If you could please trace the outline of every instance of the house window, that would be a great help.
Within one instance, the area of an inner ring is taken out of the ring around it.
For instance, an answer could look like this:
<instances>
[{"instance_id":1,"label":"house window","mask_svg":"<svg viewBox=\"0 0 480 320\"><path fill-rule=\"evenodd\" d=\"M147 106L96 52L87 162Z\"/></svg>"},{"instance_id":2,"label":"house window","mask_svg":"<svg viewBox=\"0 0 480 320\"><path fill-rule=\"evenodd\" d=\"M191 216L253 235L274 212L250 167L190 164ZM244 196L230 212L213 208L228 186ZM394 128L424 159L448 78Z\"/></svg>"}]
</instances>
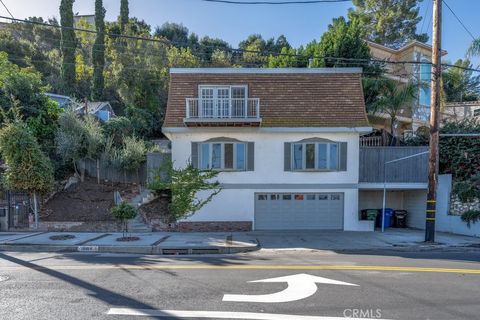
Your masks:
<instances>
[{"instance_id":1,"label":"house window","mask_svg":"<svg viewBox=\"0 0 480 320\"><path fill-rule=\"evenodd\" d=\"M258 194L258 200L268 200L268 196L264 194L260 194L259 196Z\"/></svg>"},{"instance_id":2,"label":"house window","mask_svg":"<svg viewBox=\"0 0 480 320\"><path fill-rule=\"evenodd\" d=\"M304 200L304 195L302 194L295 194L294 199L297 200L301 200L299 201Z\"/></svg>"},{"instance_id":3,"label":"house window","mask_svg":"<svg viewBox=\"0 0 480 320\"><path fill-rule=\"evenodd\" d=\"M313 194L307 194L306 196L306 200L315 200L315 195Z\"/></svg>"},{"instance_id":4,"label":"house window","mask_svg":"<svg viewBox=\"0 0 480 320\"><path fill-rule=\"evenodd\" d=\"M431 85L431 66L429 63L425 63L420 65L420 79L421 83L419 101L420 105L425 106L430 106L431 94L430 83ZM424 59L422 62L427 62L429 61Z\"/></svg>"},{"instance_id":5,"label":"house window","mask_svg":"<svg viewBox=\"0 0 480 320\"><path fill-rule=\"evenodd\" d=\"M248 90L246 85L235 85L231 86L227 85L217 86L209 86L201 85L199 88L199 98L200 112L203 117L217 117L221 118L232 117L246 117L247 94Z\"/></svg>"},{"instance_id":6,"label":"house window","mask_svg":"<svg viewBox=\"0 0 480 320\"><path fill-rule=\"evenodd\" d=\"M242 171L246 169L246 143L240 142L214 142L212 143L201 143L199 149L200 169L234 170Z\"/></svg>"},{"instance_id":7,"label":"house window","mask_svg":"<svg viewBox=\"0 0 480 320\"><path fill-rule=\"evenodd\" d=\"M282 197L283 200L291 200L292 198L291 194L284 194Z\"/></svg>"},{"instance_id":8,"label":"house window","mask_svg":"<svg viewBox=\"0 0 480 320\"><path fill-rule=\"evenodd\" d=\"M292 146L293 170L338 170L339 154L339 148L337 143L294 143Z\"/></svg>"},{"instance_id":9,"label":"house window","mask_svg":"<svg viewBox=\"0 0 480 320\"><path fill-rule=\"evenodd\" d=\"M270 196L270 200L280 200L280 195L278 194L271 194Z\"/></svg>"}]
</instances>

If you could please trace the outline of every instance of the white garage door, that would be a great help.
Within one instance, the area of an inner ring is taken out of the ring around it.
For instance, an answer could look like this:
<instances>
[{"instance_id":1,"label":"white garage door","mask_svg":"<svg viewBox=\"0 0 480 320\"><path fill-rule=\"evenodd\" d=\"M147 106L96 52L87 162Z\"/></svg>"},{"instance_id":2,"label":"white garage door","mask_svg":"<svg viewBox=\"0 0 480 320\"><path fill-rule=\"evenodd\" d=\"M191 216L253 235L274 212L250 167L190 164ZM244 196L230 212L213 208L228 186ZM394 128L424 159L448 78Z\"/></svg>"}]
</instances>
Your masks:
<instances>
[{"instance_id":1,"label":"white garage door","mask_svg":"<svg viewBox=\"0 0 480 320\"><path fill-rule=\"evenodd\" d=\"M343 193L257 193L255 196L255 230L290 230L313 229L326 229L339 230L343 229Z\"/></svg>"}]
</instances>

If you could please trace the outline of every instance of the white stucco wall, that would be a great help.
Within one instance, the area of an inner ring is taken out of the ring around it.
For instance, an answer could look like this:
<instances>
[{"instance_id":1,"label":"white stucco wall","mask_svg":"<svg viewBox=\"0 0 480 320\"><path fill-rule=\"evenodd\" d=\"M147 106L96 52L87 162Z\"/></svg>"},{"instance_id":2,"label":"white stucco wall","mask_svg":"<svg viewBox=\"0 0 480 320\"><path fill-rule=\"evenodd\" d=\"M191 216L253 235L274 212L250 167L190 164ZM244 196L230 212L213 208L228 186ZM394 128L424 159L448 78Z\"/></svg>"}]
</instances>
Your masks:
<instances>
[{"instance_id":1,"label":"white stucco wall","mask_svg":"<svg viewBox=\"0 0 480 320\"><path fill-rule=\"evenodd\" d=\"M221 183L319 183L333 183L337 184L346 183L358 184L359 148L359 133L303 133L281 132L259 132L257 128L245 129L239 132L231 130L217 130L213 132L206 132L200 129L193 129L187 133L181 133L169 134L172 144L172 159L176 167L183 167L191 156L191 142L201 142L213 138L226 137L255 143L255 170L248 172L222 172L218 178ZM341 172L284 172L284 142L293 142L312 137L324 138L335 141L348 143L347 158L347 171Z\"/></svg>"},{"instance_id":2,"label":"white stucco wall","mask_svg":"<svg viewBox=\"0 0 480 320\"><path fill-rule=\"evenodd\" d=\"M237 139L243 141L254 142L255 158L254 171L240 172L222 172L218 177L219 182L227 186L209 203L187 221L254 221L255 193L261 192L268 193L297 192L344 192L344 230L365 230L365 226L358 219L358 185L359 149L359 133L289 132L261 132L256 128L244 128L237 130L230 128L215 130L193 129L188 132L166 134L172 142L172 159L176 167L183 167L191 157L191 142L201 142L212 138L225 137ZM297 141L314 137L322 138L340 142L347 142L347 171L341 172L284 172L284 143ZM322 185L316 189L315 185Z\"/></svg>"},{"instance_id":3,"label":"white stucco wall","mask_svg":"<svg viewBox=\"0 0 480 320\"><path fill-rule=\"evenodd\" d=\"M449 215L449 204L450 194L452 187L452 179L451 175L439 175L439 179L437 195L436 231L465 235L480 237L480 223L471 224L470 229L466 223L462 221L460 216L453 215ZM425 218L426 200L427 196L426 191L423 192L409 193L408 203L410 203L412 212L411 212L409 220L409 226L421 229L425 229Z\"/></svg>"}]
</instances>

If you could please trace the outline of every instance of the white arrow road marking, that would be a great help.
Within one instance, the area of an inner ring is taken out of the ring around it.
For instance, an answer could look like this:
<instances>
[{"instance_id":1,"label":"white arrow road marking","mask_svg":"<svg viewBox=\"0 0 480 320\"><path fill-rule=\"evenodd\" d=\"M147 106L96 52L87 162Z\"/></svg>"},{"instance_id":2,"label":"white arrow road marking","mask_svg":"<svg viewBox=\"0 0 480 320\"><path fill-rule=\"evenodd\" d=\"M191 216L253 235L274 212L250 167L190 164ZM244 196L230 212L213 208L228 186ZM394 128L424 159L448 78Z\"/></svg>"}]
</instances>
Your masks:
<instances>
[{"instance_id":1,"label":"white arrow road marking","mask_svg":"<svg viewBox=\"0 0 480 320\"><path fill-rule=\"evenodd\" d=\"M296 275L252 281L249 282L287 282L288 287L282 291L273 294L255 295L241 295L227 294L223 296L223 301L244 302L278 303L294 301L304 299L316 293L317 287L316 283L332 284L350 286L356 286L358 285L321 277L309 275L310 274L296 274Z\"/></svg>"},{"instance_id":2,"label":"white arrow road marking","mask_svg":"<svg viewBox=\"0 0 480 320\"><path fill-rule=\"evenodd\" d=\"M118 308L112 308L106 313L109 315L141 316L165 318L199 318L222 319L262 320L339 320L350 319L343 317L313 316L295 315L264 313L238 312L203 311L164 310L144 309ZM360 320L388 320L386 319L356 318Z\"/></svg>"}]
</instances>

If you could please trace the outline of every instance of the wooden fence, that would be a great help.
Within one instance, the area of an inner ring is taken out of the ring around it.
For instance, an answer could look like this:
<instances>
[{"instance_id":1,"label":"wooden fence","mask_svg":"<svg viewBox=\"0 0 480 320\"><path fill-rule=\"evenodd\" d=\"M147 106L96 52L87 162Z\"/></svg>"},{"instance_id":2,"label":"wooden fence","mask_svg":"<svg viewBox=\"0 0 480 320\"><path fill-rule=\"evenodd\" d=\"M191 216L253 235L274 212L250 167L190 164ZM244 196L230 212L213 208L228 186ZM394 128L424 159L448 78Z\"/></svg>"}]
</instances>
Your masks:
<instances>
[{"instance_id":1,"label":"wooden fence","mask_svg":"<svg viewBox=\"0 0 480 320\"><path fill-rule=\"evenodd\" d=\"M97 178L97 172L98 172L100 180L106 180L114 182L127 183L137 183L143 185L147 184L147 180L151 175L152 170L160 166L165 161L169 161L171 158L171 154L167 153L148 153L146 162L136 171L130 171L120 170L111 166L105 160L94 161L96 160L87 159L78 163L79 170L85 167L85 174L91 177Z\"/></svg>"},{"instance_id":2,"label":"wooden fence","mask_svg":"<svg viewBox=\"0 0 480 320\"><path fill-rule=\"evenodd\" d=\"M370 183L383 183L385 175L383 164L388 161L393 160L428 151L428 147L360 147L359 181ZM428 154L424 154L419 156L386 165L387 182L404 183L426 183L428 174Z\"/></svg>"}]
</instances>

